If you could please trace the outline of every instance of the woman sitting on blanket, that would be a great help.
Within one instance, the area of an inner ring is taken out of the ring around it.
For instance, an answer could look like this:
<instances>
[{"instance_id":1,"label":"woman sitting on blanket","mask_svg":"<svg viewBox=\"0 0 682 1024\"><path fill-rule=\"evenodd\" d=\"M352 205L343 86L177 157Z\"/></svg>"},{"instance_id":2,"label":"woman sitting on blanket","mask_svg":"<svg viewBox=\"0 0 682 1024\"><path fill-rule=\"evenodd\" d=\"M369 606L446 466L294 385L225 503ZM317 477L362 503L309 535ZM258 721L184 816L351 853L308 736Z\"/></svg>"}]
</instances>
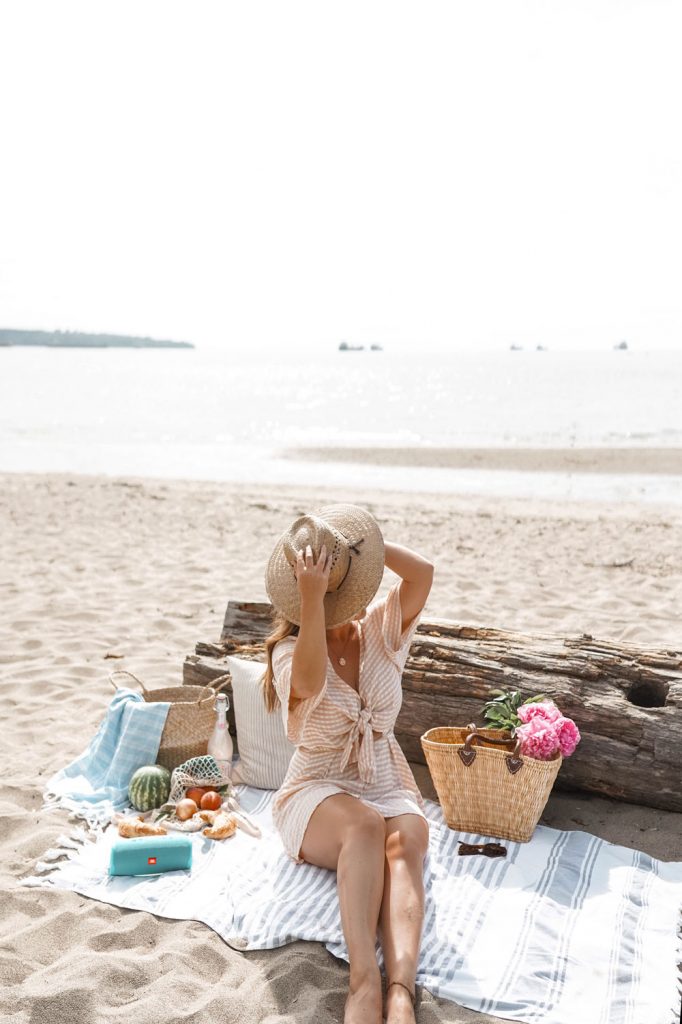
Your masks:
<instances>
[{"instance_id":1,"label":"woman sitting on blanket","mask_svg":"<svg viewBox=\"0 0 682 1024\"><path fill-rule=\"evenodd\" d=\"M393 731L402 700L401 676L418 619L432 586L433 566L424 558L401 545L385 543L373 515L354 505L333 505L297 519L279 541L269 561L266 576L267 591L278 617L268 643L265 701L271 710L280 705L287 734L296 749L273 805L273 819L291 858L336 871L342 926L349 953L350 977L344 1024L381 1024L382 990L376 951L377 932L380 928L387 983L387 1021L391 1024L414 1024L414 991L424 910L423 865L429 837L422 796ZM386 566L401 578L382 600L374 600Z\"/></svg>"}]
</instances>

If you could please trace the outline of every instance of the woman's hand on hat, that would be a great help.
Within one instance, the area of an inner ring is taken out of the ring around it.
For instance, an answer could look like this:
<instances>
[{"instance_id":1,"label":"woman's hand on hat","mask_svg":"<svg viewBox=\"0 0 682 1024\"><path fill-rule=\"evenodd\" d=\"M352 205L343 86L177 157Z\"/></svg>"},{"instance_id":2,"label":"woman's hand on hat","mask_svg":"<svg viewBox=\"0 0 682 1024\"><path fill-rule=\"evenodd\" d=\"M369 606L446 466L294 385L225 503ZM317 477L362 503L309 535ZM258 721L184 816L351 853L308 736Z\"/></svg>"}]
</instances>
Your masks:
<instances>
[{"instance_id":1,"label":"woman's hand on hat","mask_svg":"<svg viewBox=\"0 0 682 1024\"><path fill-rule=\"evenodd\" d=\"M311 546L307 545L304 552L303 548L297 552L296 573L297 584L302 603L309 600L322 602L327 590L331 564L331 560L327 555L327 550L324 544L321 548L319 557L316 562Z\"/></svg>"}]
</instances>

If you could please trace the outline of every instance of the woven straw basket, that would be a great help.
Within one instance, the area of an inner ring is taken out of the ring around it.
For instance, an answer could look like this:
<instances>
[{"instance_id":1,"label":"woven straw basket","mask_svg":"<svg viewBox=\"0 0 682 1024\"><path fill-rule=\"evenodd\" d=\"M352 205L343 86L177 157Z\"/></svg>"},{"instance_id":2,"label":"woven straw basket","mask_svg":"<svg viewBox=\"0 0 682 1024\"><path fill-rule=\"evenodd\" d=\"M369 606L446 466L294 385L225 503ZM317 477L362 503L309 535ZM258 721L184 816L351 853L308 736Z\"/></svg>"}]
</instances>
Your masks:
<instances>
[{"instance_id":1,"label":"woven straw basket","mask_svg":"<svg viewBox=\"0 0 682 1024\"><path fill-rule=\"evenodd\" d=\"M473 724L466 728L446 727L432 728L422 735L421 742L432 779L448 826L458 831L522 842L529 841L542 813L562 762L561 754L551 760L545 761L520 755L520 742L503 730L479 729Z\"/></svg>"},{"instance_id":2,"label":"woven straw basket","mask_svg":"<svg viewBox=\"0 0 682 1024\"><path fill-rule=\"evenodd\" d=\"M171 702L160 741L156 762L171 770L191 758L206 754L209 739L215 724L215 695L231 680L229 674L220 677L207 686L180 685L148 690L142 681L126 670L117 670L110 674L110 682L116 689L118 685L114 680L114 676L125 675L140 685L145 702Z\"/></svg>"}]
</instances>

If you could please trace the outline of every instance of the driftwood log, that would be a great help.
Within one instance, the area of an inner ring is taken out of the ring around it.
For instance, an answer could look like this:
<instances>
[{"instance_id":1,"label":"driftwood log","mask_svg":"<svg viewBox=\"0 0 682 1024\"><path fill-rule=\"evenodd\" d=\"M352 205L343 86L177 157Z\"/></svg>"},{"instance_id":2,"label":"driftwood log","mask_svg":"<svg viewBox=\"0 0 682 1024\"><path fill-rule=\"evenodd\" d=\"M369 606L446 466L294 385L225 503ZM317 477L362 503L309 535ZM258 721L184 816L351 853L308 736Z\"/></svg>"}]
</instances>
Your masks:
<instances>
[{"instance_id":1,"label":"driftwood log","mask_svg":"<svg viewBox=\"0 0 682 1024\"><path fill-rule=\"evenodd\" d=\"M436 619L420 622L403 675L403 703L394 731L409 761L425 763L419 736L435 725L483 724L482 707L493 689L517 689L528 696L542 692L555 701L565 714L576 721L583 737L575 753L564 761L557 782L557 787L586 791L656 808L682 812L682 649L658 648L597 640L590 636L531 635L463 625ZM270 605L262 603L229 602L220 642L196 644L196 653L185 658L184 683L206 683L225 671L223 660L226 653L257 660L264 659L263 640L271 628Z\"/></svg>"}]
</instances>

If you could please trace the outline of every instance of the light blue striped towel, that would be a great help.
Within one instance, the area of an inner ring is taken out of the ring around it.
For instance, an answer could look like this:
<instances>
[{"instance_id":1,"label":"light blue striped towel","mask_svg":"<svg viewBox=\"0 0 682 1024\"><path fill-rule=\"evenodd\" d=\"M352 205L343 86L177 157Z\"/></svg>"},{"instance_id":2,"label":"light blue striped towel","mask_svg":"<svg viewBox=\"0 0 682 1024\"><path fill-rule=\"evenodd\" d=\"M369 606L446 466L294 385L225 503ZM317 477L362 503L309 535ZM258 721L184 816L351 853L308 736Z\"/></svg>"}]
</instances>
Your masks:
<instances>
[{"instance_id":1,"label":"light blue striped towel","mask_svg":"<svg viewBox=\"0 0 682 1024\"><path fill-rule=\"evenodd\" d=\"M75 817L85 819L90 826L96 826L109 820L113 812L129 806L127 794L130 779L136 768L155 763L170 703L166 702L146 702L141 694L129 688L119 687L110 702L105 718L85 751L71 763L57 772L47 783L44 796L46 809L61 807L71 810Z\"/></svg>"},{"instance_id":2,"label":"light blue striped towel","mask_svg":"<svg viewBox=\"0 0 682 1024\"><path fill-rule=\"evenodd\" d=\"M682 863L664 863L640 852L613 845L587 833L538 827L530 844L506 842L506 858L458 857L458 841L480 842L484 837L449 830L439 805L426 800L430 838L425 867L425 919L416 981L433 993L482 1012L528 1024L679 1024L682 950L679 928L682 903ZM192 833L193 868L142 878L110 877L107 873L111 844L119 837L111 827L92 843L84 832L61 837L22 885L68 889L107 903L175 919L204 921L230 945L240 950L267 949L299 939L322 941L337 958L349 959L341 925L335 872L291 861L271 820L273 792L240 785L235 788L243 810L261 826L262 838L256 839L239 830L232 839L216 842ZM377 960L383 968L383 955L378 945Z\"/></svg>"}]
</instances>

